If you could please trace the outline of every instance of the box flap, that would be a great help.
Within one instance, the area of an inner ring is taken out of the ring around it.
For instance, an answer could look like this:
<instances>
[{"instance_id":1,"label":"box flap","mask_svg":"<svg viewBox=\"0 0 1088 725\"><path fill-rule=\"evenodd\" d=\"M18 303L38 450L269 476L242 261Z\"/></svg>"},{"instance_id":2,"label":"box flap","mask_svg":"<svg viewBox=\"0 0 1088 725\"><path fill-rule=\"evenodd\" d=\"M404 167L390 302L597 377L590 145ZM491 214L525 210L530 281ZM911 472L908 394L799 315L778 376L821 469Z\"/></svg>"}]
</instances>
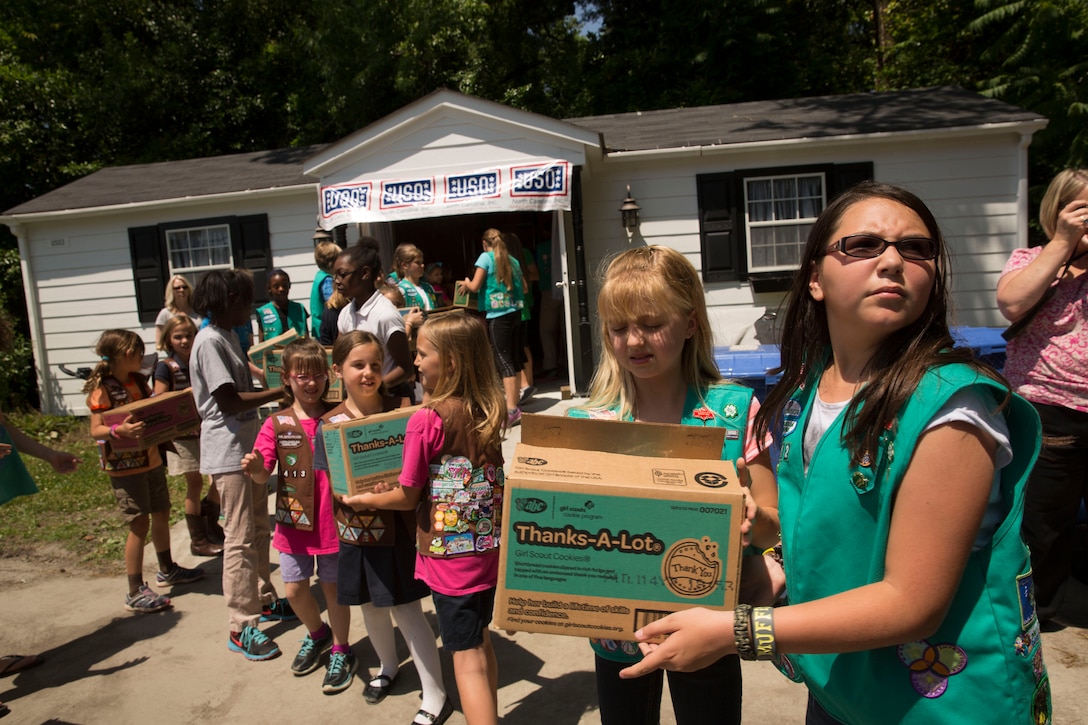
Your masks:
<instances>
[{"instance_id":1,"label":"box flap","mask_svg":"<svg viewBox=\"0 0 1088 725\"><path fill-rule=\"evenodd\" d=\"M674 424L644 423L525 414L522 418L521 442L526 444L543 447L602 452L648 457L720 460L725 440L725 429L714 427L699 427Z\"/></svg>"},{"instance_id":2,"label":"box flap","mask_svg":"<svg viewBox=\"0 0 1088 725\"><path fill-rule=\"evenodd\" d=\"M251 361L255 363L260 363L265 352L278 346L282 347L300 336L294 329L290 329L279 335L258 343L253 344L248 351L248 356Z\"/></svg>"}]
</instances>

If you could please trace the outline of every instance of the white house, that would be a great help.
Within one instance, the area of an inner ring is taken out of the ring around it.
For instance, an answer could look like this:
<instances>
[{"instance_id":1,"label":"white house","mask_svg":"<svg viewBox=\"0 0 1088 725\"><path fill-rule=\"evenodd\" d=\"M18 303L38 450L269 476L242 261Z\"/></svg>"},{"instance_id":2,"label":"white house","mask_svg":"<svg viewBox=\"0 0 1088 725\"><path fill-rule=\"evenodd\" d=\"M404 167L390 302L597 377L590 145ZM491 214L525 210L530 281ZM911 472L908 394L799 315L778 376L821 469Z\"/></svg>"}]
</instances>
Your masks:
<instances>
[{"instance_id":1,"label":"white house","mask_svg":"<svg viewBox=\"0 0 1088 725\"><path fill-rule=\"evenodd\" d=\"M567 304L569 372L575 391L584 391L593 367L595 272L603 258L630 245L665 244L685 252L702 274L719 346L753 343L752 324L765 310L777 308L811 221L831 197L860 179L871 178L906 186L930 203L953 249L953 294L959 325L1001 326L994 295L997 277L1010 251L1027 242L1027 155L1032 136L1047 124L1039 115L952 86L907 91L782 100L557 120L442 89L331 145L104 169L4 212L0 218L18 238L43 410L86 414L80 381L59 373L58 366L91 366L95 339L106 328L121 327L141 332L150 349L166 280L177 271L192 276L215 266L242 266L254 270L260 296L268 269L281 266L292 275L292 297L306 304L315 269L311 241L315 222L349 243L362 233L377 236L390 251L396 243L413 242L459 277L469 272L485 227L517 232L526 245L552 257L554 281ZM625 229L620 214L629 189L641 212L638 225Z\"/></svg>"}]
</instances>

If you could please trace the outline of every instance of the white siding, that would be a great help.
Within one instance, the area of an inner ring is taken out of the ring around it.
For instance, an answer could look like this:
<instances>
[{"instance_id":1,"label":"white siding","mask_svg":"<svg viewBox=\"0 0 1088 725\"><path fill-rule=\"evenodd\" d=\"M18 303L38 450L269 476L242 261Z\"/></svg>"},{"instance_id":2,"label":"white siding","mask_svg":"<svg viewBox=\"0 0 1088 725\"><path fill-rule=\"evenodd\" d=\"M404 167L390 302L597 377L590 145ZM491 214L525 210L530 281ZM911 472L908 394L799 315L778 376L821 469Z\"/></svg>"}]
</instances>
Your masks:
<instances>
[{"instance_id":1,"label":"white siding","mask_svg":"<svg viewBox=\"0 0 1088 725\"><path fill-rule=\"evenodd\" d=\"M140 334L149 353L154 349L155 331L153 323L141 323L138 318L129 247L128 228L161 223L231 215L268 214L273 266L285 268L292 280L291 298L309 306L310 287L316 271L312 254L312 237L315 226L316 194L313 189L303 189L292 195L279 194L273 202L256 193L247 200L194 205L171 211L148 211L91 215L66 221L26 224L24 233L30 253L29 266L38 291L41 342L46 354L36 361L44 411L87 415L84 395L81 391L83 381L64 375L56 366L93 367L97 361L93 348L102 330L114 328L130 329ZM40 331L32 329L36 341Z\"/></svg>"}]
</instances>

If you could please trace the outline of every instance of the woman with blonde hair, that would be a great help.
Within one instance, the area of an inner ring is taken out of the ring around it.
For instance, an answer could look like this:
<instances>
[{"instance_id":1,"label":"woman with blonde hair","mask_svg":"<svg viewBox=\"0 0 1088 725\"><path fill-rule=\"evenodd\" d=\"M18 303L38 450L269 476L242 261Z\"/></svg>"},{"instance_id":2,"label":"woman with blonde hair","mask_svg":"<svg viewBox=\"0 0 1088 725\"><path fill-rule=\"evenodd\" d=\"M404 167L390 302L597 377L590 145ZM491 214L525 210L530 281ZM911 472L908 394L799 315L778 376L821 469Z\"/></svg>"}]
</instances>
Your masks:
<instances>
[{"instance_id":1,"label":"woman with blonde hair","mask_svg":"<svg viewBox=\"0 0 1088 725\"><path fill-rule=\"evenodd\" d=\"M156 347L161 343L163 330L168 320L179 315L185 315L192 319L198 330L203 320L202 315L195 311L191 303L193 288L187 279L180 275L173 275L169 279L164 292L164 308L160 311L155 320L156 330Z\"/></svg>"},{"instance_id":2,"label":"woman with blonde hair","mask_svg":"<svg viewBox=\"0 0 1088 725\"><path fill-rule=\"evenodd\" d=\"M1086 302L1088 284L1088 170L1068 168L1054 177L1040 205L1040 222L1048 240L1043 246L1014 250L997 284L997 301L1002 314L1013 324L1005 334L1008 339L1005 373L1013 389L1029 401L1042 418L1043 446L1027 487L1022 533L1030 549L1039 619L1043 623L1057 615L1061 589L1071 573L1077 512L1088 488L1088 365L1085 358Z\"/></svg>"}]
</instances>

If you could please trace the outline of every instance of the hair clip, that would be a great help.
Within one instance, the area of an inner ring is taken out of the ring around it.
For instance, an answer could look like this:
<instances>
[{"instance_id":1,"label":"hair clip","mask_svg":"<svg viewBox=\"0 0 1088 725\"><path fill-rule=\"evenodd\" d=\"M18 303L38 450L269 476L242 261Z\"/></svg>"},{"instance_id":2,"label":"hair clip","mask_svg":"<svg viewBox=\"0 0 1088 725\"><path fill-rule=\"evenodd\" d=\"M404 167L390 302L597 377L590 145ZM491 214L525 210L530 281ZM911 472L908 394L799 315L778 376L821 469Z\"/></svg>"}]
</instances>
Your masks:
<instances>
[{"instance_id":1,"label":"hair clip","mask_svg":"<svg viewBox=\"0 0 1088 725\"><path fill-rule=\"evenodd\" d=\"M111 358L107 355L103 355L102 354L101 359L104 362L108 362L110 359Z\"/></svg>"}]
</instances>

